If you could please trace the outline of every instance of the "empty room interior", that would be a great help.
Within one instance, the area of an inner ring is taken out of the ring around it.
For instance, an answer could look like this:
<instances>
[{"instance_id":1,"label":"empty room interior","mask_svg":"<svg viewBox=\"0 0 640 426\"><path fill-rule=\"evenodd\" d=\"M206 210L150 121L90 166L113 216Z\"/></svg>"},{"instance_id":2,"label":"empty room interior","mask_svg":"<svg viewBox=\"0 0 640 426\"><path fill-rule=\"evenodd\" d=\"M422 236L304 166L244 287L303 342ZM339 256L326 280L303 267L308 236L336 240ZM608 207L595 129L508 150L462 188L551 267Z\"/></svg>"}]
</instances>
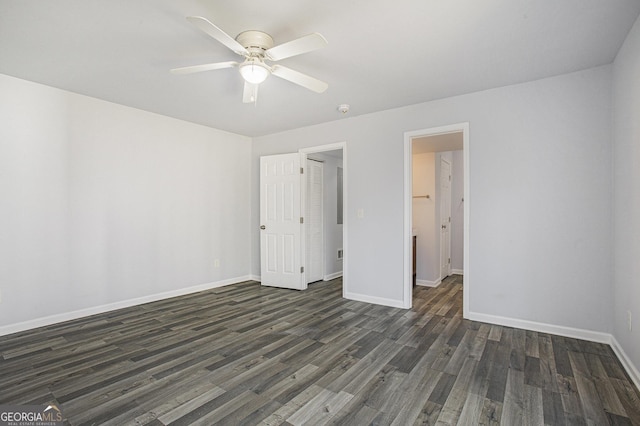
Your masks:
<instances>
[{"instance_id":1,"label":"empty room interior","mask_svg":"<svg viewBox=\"0 0 640 426\"><path fill-rule=\"evenodd\" d=\"M0 0L0 414L39 407L61 415L58 424L167 425L253 424L640 425L640 0L486 1L249 1Z\"/></svg>"}]
</instances>

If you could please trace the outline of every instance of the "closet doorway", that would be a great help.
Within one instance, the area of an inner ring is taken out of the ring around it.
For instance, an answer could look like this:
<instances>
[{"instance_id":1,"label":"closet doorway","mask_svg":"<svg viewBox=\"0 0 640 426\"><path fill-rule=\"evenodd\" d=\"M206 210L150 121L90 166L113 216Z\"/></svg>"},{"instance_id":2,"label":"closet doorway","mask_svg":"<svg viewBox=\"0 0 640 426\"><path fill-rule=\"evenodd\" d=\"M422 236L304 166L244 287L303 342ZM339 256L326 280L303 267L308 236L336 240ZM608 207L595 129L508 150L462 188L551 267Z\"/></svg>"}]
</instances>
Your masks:
<instances>
[{"instance_id":1,"label":"closet doorway","mask_svg":"<svg viewBox=\"0 0 640 426\"><path fill-rule=\"evenodd\" d=\"M426 286L437 286L448 274L464 274L463 289L463 314L466 318L468 310L469 262L469 231L468 226L469 210L468 195L469 191L468 130L468 122L453 125L405 133L405 183L404 200L405 206L404 249L404 306L408 308L412 305L414 267L413 258L413 240L416 239L416 284Z\"/></svg>"}]
</instances>

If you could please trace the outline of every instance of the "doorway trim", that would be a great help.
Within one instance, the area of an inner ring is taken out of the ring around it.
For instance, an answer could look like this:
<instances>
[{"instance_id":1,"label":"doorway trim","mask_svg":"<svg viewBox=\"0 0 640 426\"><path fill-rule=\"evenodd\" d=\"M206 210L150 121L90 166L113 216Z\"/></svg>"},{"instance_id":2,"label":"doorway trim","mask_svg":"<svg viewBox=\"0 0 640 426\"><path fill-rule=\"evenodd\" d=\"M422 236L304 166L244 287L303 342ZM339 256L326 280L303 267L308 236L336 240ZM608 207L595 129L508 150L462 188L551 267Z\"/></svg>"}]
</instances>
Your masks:
<instances>
[{"instance_id":1,"label":"doorway trim","mask_svg":"<svg viewBox=\"0 0 640 426\"><path fill-rule=\"evenodd\" d=\"M347 268L349 254L347 233L348 227L348 203L348 182L347 149L347 145L346 141L304 148L299 148L298 152L306 155L314 153L337 150L342 150L343 174L343 230L342 234L343 238L343 253L344 253L342 261L343 270L342 275L342 297L345 298L345 295L348 294L348 266ZM306 199L306 184L303 190L305 199Z\"/></svg>"},{"instance_id":2,"label":"doorway trim","mask_svg":"<svg viewBox=\"0 0 640 426\"><path fill-rule=\"evenodd\" d=\"M463 266L464 270L463 291L463 318L469 318L469 287L471 280L469 264L469 234L470 200L469 173L469 122L463 122L455 124L404 132L404 216L403 243L404 278L403 307L407 309L412 308L412 296L413 292L412 281L412 181L413 174L412 165L412 143L414 138L458 132L462 132L463 136L464 204L464 214L463 253L464 257Z\"/></svg>"}]
</instances>

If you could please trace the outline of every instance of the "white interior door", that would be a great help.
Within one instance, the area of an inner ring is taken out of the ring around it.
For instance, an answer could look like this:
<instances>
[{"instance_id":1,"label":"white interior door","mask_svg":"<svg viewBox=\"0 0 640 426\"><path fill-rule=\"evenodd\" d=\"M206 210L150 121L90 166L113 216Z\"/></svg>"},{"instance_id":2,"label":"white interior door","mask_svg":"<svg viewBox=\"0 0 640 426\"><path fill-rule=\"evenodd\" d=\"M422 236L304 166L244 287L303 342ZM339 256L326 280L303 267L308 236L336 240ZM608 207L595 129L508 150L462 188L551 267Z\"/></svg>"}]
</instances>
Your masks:
<instances>
[{"instance_id":1,"label":"white interior door","mask_svg":"<svg viewBox=\"0 0 640 426\"><path fill-rule=\"evenodd\" d=\"M297 153L260 157L260 229L261 265L261 284L265 286L271 286L303 290L307 288L302 261L303 257L302 253L303 249L301 242L304 232L301 222L301 155Z\"/></svg>"},{"instance_id":2,"label":"white interior door","mask_svg":"<svg viewBox=\"0 0 640 426\"><path fill-rule=\"evenodd\" d=\"M450 232L451 218L451 164L441 157L440 178L440 226L441 236L440 241L441 259L440 280L448 277L451 273L450 255L451 251L451 236Z\"/></svg>"},{"instance_id":3,"label":"white interior door","mask_svg":"<svg viewBox=\"0 0 640 426\"><path fill-rule=\"evenodd\" d=\"M324 237L323 214L323 196L324 192L323 181L324 166L322 162L309 159L307 162L307 191L306 195L307 203L307 212L305 216L306 230L306 260L305 271L307 284L324 279Z\"/></svg>"}]
</instances>

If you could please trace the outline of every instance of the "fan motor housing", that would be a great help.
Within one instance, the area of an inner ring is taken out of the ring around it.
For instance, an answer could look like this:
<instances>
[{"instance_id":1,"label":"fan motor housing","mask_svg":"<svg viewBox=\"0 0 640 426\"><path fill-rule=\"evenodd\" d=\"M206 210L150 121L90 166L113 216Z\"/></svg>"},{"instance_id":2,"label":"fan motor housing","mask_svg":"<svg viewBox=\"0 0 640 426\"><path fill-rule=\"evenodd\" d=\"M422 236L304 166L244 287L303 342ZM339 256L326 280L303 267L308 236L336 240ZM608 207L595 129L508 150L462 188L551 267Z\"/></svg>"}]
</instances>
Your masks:
<instances>
[{"instance_id":1,"label":"fan motor housing","mask_svg":"<svg viewBox=\"0 0 640 426\"><path fill-rule=\"evenodd\" d=\"M253 30L241 32L236 38L236 41L246 48L250 53L255 54L263 54L267 50L274 46L274 42L271 36L261 31Z\"/></svg>"}]
</instances>

